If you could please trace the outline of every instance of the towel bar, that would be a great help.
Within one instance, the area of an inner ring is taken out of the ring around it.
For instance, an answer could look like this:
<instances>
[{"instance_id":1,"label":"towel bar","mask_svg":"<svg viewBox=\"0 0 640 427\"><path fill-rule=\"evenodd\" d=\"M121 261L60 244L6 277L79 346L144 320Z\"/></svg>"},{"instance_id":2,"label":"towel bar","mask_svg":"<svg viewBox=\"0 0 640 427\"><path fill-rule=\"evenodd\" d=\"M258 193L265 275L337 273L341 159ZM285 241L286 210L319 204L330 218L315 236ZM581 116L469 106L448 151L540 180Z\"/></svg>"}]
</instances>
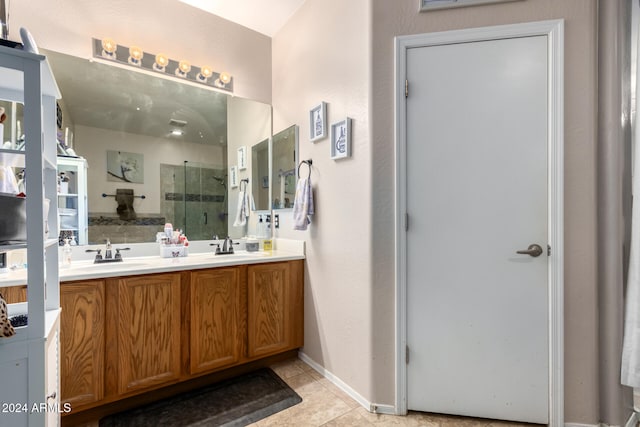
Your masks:
<instances>
[{"instance_id":1,"label":"towel bar","mask_svg":"<svg viewBox=\"0 0 640 427\"><path fill-rule=\"evenodd\" d=\"M303 164L307 164L309 169L308 172L308 178L310 178L311 172L311 166L313 162L312 159L307 159L309 160L302 160L299 165L298 168L298 178L300 178L300 168L302 165Z\"/></svg>"},{"instance_id":2,"label":"towel bar","mask_svg":"<svg viewBox=\"0 0 640 427\"><path fill-rule=\"evenodd\" d=\"M102 197L116 197L116 195L112 194L110 194L102 193ZM137 198L145 199L147 197L144 195L135 195L132 197Z\"/></svg>"}]
</instances>

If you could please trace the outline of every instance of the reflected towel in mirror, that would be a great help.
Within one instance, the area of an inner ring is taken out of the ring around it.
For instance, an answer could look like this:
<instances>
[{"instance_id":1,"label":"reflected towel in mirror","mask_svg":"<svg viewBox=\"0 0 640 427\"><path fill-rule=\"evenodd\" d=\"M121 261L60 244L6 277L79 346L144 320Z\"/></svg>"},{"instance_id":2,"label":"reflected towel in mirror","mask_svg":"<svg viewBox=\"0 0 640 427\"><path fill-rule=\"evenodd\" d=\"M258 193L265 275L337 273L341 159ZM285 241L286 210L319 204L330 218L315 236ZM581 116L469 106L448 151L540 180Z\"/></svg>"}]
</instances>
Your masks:
<instances>
[{"instance_id":1,"label":"reflected towel in mirror","mask_svg":"<svg viewBox=\"0 0 640 427\"><path fill-rule=\"evenodd\" d=\"M233 225L235 227L240 227L246 225L250 212L250 210L255 210L255 205L253 197L246 191L240 191L238 197L238 202L236 216Z\"/></svg>"}]
</instances>

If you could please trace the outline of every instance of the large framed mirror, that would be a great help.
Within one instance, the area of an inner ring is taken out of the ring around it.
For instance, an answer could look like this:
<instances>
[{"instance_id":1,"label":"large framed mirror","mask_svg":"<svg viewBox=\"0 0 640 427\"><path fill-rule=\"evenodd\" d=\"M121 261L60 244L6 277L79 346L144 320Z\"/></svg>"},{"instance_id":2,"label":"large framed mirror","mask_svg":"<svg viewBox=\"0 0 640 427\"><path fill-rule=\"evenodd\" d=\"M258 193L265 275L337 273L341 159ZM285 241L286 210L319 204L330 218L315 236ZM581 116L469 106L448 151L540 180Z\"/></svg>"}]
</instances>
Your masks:
<instances>
[{"instance_id":1,"label":"large framed mirror","mask_svg":"<svg viewBox=\"0 0 640 427\"><path fill-rule=\"evenodd\" d=\"M67 141L77 155L85 158L88 164L87 185L89 244L102 243L107 237L114 243L154 242L157 231L162 231L165 222L171 222L175 229L182 229L191 241L211 239L213 235L241 237L243 230L230 226L237 190L229 187L228 168L234 165L238 146L250 146L271 136L271 106L213 91L200 85L85 59L42 49L52 68L62 94L60 102L63 120L60 131L69 135ZM110 157L136 159L141 171L136 181L115 177L109 173ZM120 190L133 190L135 219L123 220L118 216L116 196Z\"/></svg>"},{"instance_id":2,"label":"large framed mirror","mask_svg":"<svg viewBox=\"0 0 640 427\"><path fill-rule=\"evenodd\" d=\"M272 142L272 166L271 170L272 196L271 194L272 202L271 206L274 210L283 209L291 209L293 207L297 178L298 150L299 128L297 125L293 125L273 135Z\"/></svg>"}]
</instances>

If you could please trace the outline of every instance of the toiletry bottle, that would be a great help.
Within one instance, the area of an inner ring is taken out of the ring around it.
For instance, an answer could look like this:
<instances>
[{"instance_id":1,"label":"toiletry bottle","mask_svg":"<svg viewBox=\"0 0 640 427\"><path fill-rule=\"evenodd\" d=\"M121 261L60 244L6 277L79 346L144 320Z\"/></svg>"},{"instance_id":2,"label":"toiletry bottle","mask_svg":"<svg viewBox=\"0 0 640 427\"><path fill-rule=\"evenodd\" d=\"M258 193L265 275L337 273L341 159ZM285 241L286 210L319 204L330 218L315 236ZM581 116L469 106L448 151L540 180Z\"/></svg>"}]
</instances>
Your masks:
<instances>
[{"instance_id":1,"label":"toiletry bottle","mask_svg":"<svg viewBox=\"0 0 640 427\"><path fill-rule=\"evenodd\" d=\"M72 255L72 249L70 245L69 240L70 239L66 238L64 239L65 243L63 247L63 259L62 257L63 266L69 266L71 265Z\"/></svg>"},{"instance_id":2,"label":"toiletry bottle","mask_svg":"<svg viewBox=\"0 0 640 427\"><path fill-rule=\"evenodd\" d=\"M271 237L271 219L270 215L267 215L266 217L265 232L265 236L263 236L267 239L270 239Z\"/></svg>"},{"instance_id":3,"label":"toiletry bottle","mask_svg":"<svg viewBox=\"0 0 640 427\"><path fill-rule=\"evenodd\" d=\"M170 243L170 242L173 237L173 228L171 223L166 223L164 227L164 232L168 242Z\"/></svg>"},{"instance_id":4,"label":"toiletry bottle","mask_svg":"<svg viewBox=\"0 0 640 427\"><path fill-rule=\"evenodd\" d=\"M264 225L262 215L259 215L258 217L259 219L258 220L256 233L259 238L263 238L264 236Z\"/></svg>"}]
</instances>

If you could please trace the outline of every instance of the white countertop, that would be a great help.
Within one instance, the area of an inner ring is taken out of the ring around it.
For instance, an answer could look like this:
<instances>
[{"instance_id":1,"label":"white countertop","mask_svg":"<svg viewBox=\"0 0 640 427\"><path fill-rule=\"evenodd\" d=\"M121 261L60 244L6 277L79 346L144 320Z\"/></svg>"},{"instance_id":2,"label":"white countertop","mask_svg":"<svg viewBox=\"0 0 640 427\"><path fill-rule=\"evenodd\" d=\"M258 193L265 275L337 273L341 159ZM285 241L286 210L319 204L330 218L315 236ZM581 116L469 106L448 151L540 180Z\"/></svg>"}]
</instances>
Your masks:
<instances>
[{"instance_id":1,"label":"white countertop","mask_svg":"<svg viewBox=\"0 0 640 427\"><path fill-rule=\"evenodd\" d=\"M127 257L124 252L122 262L118 262L94 264L92 260L84 260L72 261L71 266L60 266L59 272L60 282L91 279L148 274L219 267L238 265L253 264L304 259L304 245L276 245L282 248L268 252L249 252L242 250L230 255L215 255L211 250L198 253L190 253L187 257L165 258L158 256ZM27 269L17 269L5 274L0 274L0 287L23 285L27 283Z\"/></svg>"}]
</instances>

